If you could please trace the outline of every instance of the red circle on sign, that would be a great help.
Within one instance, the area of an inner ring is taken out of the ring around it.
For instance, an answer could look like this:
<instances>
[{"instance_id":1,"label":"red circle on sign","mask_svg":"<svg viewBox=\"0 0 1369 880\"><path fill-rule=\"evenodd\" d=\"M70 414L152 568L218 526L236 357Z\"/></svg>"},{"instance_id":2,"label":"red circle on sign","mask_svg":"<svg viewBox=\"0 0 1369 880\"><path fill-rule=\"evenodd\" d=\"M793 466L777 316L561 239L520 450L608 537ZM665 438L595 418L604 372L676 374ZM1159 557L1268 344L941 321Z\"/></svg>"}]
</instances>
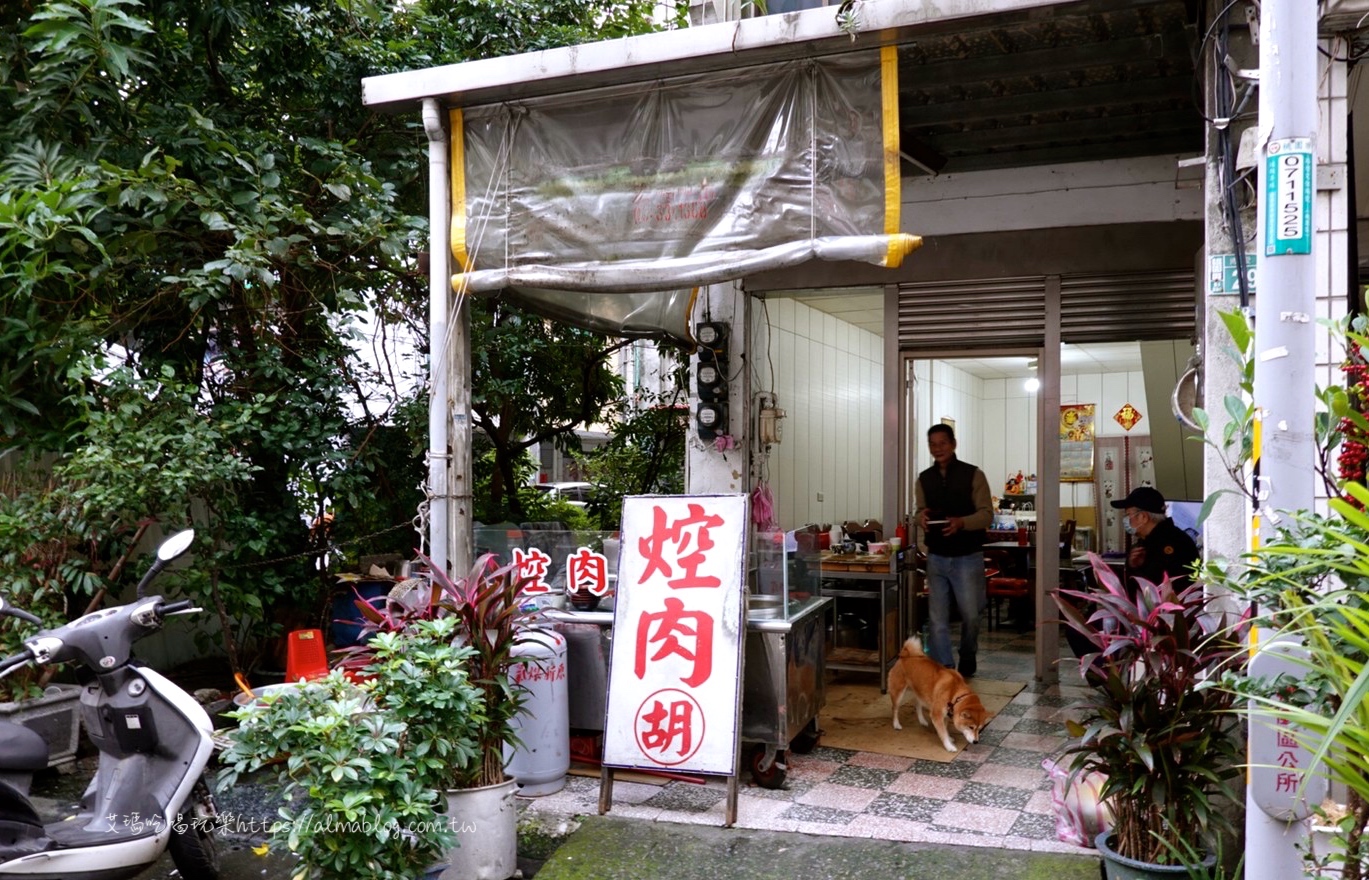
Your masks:
<instances>
[{"instance_id":1,"label":"red circle on sign","mask_svg":"<svg viewBox=\"0 0 1369 880\"><path fill-rule=\"evenodd\" d=\"M640 750L652 762L666 766L674 766L685 762L697 752L702 743L706 725L702 707L691 694L677 689L662 689L648 696L639 707L634 718L635 738Z\"/></svg>"}]
</instances>

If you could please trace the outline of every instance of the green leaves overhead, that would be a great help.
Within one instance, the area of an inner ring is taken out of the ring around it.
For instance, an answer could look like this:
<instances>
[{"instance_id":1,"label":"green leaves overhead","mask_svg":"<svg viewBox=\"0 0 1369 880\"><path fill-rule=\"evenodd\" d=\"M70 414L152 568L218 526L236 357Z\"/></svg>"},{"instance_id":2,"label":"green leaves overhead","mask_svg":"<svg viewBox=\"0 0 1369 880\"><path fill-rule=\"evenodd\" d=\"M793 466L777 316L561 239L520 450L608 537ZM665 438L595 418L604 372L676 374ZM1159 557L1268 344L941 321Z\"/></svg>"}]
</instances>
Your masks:
<instances>
[{"instance_id":1,"label":"green leaves overhead","mask_svg":"<svg viewBox=\"0 0 1369 880\"><path fill-rule=\"evenodd\" d=\"M329 589L309 554L329 538L308 527L326 509L336 514L334 538L363 538L412 518L422 446L394 435L425 424L404 408L424 391L361 355L353 339L362 323L421 336L426 324L427 282L416 255L427 248L426 141L415 115L376 115L361 104L362 77L652 29L651 4L642 0L447 0L266 3L251 0L52 0L0 6L0 452L20 448L80 462L87 486L104 486L99 515L164 518L178 515L165 506L189 485L232 484L211 497L203 576L226 613L269 607L287 596L307 607ZM609 348L601 338L578 339L579 354L564 354L570 341L539 331L525 344L500 337L521 373L487 372L492 387L476 396L528 414L492 417L505 426L541 419L562 442L619 393L601 364L582 368L585 350L601 358ZM106 382L116 366L128 388L173 372L186 435ZM412 551L412 532L367 551ZM404 514L379 523L362 512L369 508ZM149 429L157 433L156 455L145 449Z\"/></svg>"}]
</instances>

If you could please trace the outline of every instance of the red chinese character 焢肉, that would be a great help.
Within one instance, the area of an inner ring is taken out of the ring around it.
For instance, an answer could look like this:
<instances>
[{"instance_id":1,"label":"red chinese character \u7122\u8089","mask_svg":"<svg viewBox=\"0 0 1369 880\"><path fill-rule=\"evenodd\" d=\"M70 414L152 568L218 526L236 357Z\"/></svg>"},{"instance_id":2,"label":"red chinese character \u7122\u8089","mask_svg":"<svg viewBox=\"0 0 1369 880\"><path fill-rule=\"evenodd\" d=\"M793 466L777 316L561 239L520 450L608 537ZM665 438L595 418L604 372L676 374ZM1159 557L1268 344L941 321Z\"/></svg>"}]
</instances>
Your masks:
<instances>
[{"instance_id":1,"label":"red chinese character \u7122\u8089","mask_svg":"<svg viewBox=\"0 0 1369 880\"><path fill-rule=\"evenodd\" d=\"M566 592L574 592L583 589L596 596L605 596L608 590L607 561L602 554L594 552L588 548L582 547L566 558L567 573Z\"/></svg>"},{"instance_id":2,"label":"red chinese character \u7122\u8089","mask_svg":"<svg viewBox=\"0 0 1369 880\"><path fill-rule=\"evenodd\" d=\"M520 548L512 548L513 564L515 568L515 577L521 581L529 579L521 591L528 594L536 594L549 592L549 586L545 580L551 559L545 552L535 548L525 551Z\"/></svg>"},{"instance_id":3,"label":"red chinese character \u7122\u8089","mask_svg":"<svg viewBox=\"0 0 1369 880\"><path fill-rule=\"evenodd\" d=\"M677 753L683 757L693 751L693 704L684 700L671 701L667 707L658 700L652 700L653 707L639 718L647 725L639 734L640 742L644 750L661 753L667 751L676 740L680 740Z\"/></svg>"},{"instance_id":4,"label":"red chinese character \u7122\u8089","mask_svg":"<svg viewBox=\"0 0 1369 880\"><path fill-rule=\"evenodd\" d=\"M676 597L665 598L665 610L657 613L643 612L639 618L636 636L634 672L639 679L645 677L648 642L661 642L660 647L650 659L655 662L669 655L677 655L692 663L691 675L679 679L687 686L696 687L709 679L711 674L713 627L713 618L705 612L686 611L683 603ZM681 638L692 639L692 650L681 642ZM657 624L653 635L652 624Z\"/></svg>"},{"instance_id":5,"label":"red chinese character \u7122\u8089","mask_svg":"<svg viewBox=\"0 0 1369 880\"><path fill-rule=\"evenodd\" d=\"M722 585L718 577L700 575L698 570L706 560L706 552L715 546L708 530L724 525L722 516L706 513L702 505L690 503L688 515L667 525L665 511L659 507L653 508L653 527L650 535L639 539L639 551L647 562L639 583L643 583L657 571L666 578L670 588L715 588ZM681 575L675 576L677 566Z\"/></svg>"}]
</instances>

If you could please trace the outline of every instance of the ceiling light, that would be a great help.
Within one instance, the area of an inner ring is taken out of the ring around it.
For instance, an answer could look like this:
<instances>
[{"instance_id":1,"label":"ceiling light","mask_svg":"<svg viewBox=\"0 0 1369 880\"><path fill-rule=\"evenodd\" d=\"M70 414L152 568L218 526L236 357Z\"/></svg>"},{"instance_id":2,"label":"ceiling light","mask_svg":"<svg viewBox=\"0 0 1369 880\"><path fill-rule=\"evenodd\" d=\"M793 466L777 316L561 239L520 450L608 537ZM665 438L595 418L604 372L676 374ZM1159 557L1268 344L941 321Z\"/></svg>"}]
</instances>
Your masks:
<instances>
[{"instance_id":1,"label":"ceiling light","mask_svg":"<svg viewBox=\"0 0 1369 880\"><path fill-rule=\"evenodd\" d=\"M1034 393L1038 391L1040 387L1040 381L1037 377L1033 376L1025 380L1023 388L1029 393Z\"/></svg>"}]
</instances>

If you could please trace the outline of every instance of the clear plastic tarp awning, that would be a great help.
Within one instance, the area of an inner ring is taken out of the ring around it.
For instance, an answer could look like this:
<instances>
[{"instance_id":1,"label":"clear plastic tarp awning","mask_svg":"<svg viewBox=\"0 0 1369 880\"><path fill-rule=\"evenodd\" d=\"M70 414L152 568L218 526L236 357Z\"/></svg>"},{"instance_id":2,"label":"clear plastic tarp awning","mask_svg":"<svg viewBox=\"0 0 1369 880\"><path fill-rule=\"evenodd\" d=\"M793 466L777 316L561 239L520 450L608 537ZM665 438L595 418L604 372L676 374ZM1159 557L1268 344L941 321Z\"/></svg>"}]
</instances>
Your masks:
<instances>
[{"instance_id":1,"label":"clear plastic tarp awning","mask_svg":"<svg viewBox=\"0 0 1369 880\"><path fill-rule=\"evenodd\" d=\"M581 326L625 336L671 336L689 342L688 313L695 288L813 259L857 260L894 268L921 240L899 232L899 163L896 54L889 48L666 79L642 84L452 110L452 247L459 271L452 280L455 290L479 294L500 292L536 311Z\"/></svg>"}]
</instances>

